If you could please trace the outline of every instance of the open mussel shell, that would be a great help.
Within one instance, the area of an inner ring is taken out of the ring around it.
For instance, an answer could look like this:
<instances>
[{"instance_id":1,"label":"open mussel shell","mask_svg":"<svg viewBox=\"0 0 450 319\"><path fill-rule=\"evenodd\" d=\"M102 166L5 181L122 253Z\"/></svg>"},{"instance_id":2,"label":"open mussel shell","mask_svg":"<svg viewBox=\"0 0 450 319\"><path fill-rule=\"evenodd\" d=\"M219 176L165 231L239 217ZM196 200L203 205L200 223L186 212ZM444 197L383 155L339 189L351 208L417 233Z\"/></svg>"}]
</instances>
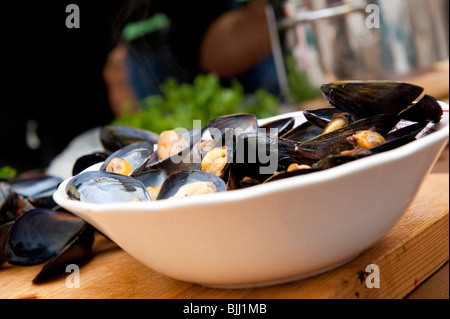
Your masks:
<instances>
[{"instance_id":1,"label":"open mussel shell","mask_svg":"<svg viewBox=\"0 0 450 319\"><path fill-rule=\"evenodd\" d=\"M423 88L409 83L381 81L338 81L322 85L321 89L325 97L331 105L342 111L351 113L363 118L374 116L380 114L397 115L409 106L421 95L424 90Z\"/></svg>"},{"instance_id":2,"label":"open mussel shell","mask_svg":"<svg viewBox=\"0 0 450 319\"><path fill-rule=\"evenodd\" d=\"M62 248L57 251L56 255L51 258L33 280L32 282L36 284L44 281L53 275L58 274L65 270L68 265L76 263L78 265L83 262L84 262L91 256L94 239L95 228L88 224L85 224Z\"/></svg>"},{"instance_id":3,"label":"open mussel shell","mask_svg":"<svg viewBox=\"0 0 450 319\"><path fill-rule=\"evenodd\" d=\"M215 175L205 172L198 170L184 170L175 172L168 177L163 184L156 200L167 199L173 196L177 193L180 188L188 184L198 182L213 182L217 188L217 192L221 192L226 191L226 185L224 181L219 177Z\"/></svg>"},{"instance_id":4,"label":"open mussel shell","mask_svg":"<svg viewBox=\"0 0 450 319\"><path fill-rule=\"evenodd\" d=\"M160 170L155 169L151 170L148 170L135 178L140 181L144 184L145 187L160 187L164 182L167 178L168 176L164 170Z\"/></svg>"},{"instance_id":5,"label":"open mussel shell","mask_svg":"<svg viewBox=\"0 0 450 319\"><path fill-rule=\"evenodd\" d=\"M318 136L306 142L301 144L297 151L304 159L303 163L308 164L312 164L316 161L324 158L329 155L334 155L339 154L344 151L350 150L354 147L346 139L359 131L370 130L374 131L384 136L392 130L399 121L398 117L394 115L379 115L377 116L371 117L356 121L341 129L330 133Z\"/></svg>"},{"instance_id":6,"label":"open mussel shell","mask_svg":"<svg viewBox=\"0 0 450 319\"><path fill-rule=\"evenodd\" d=\"M75 162L72 168L72 176L74 176L78 174L95 164L103 162L107 159L110 154L109 154L105 152L95 152L93 153L84 155L78 158Z\"/></svg>"},{"instance_id":7,"label":"open mussel shell","mask_svg":"<svg viewBox=\"0 0 450 319\"><path fill-rule=\"evenodd\" d=\"M439 123L443 115L443 111L442 108L435 98L429 95L425 95L425 96L416 103L415 103L399 114L400 118L414 122L428 122Z\"/></svg>"},{"instance_id":8,"label":"open mussel shell","mask_svg":"<svg viewBox=\"0 0 450 319\"><path fill-rule=\"evenodd\" d=\"M343 154L336 154L330 155L320 160L313 165L313 168L323 169L327 169L351 162L363 158L376 154L392 150L407 144L415 140L417 135L427 126L427 122L423 123L415 123L399 129L389 133L384 136L386 142L370 149L359 149L355 150L349 154L341 155Z\"/></svg>"},{"instance_id":9,"label":"open mussel shell","mask_svg":"<svg viewBox=\"0 0 450 319\"><path fill-rule=\"evenodd\" d=\"M122 148L135 143L141 142L148 141L152 144L156 144L158 140L159 135L155 133L145 130L133 127L121 125L108 125L100 128L100 140L103 146L106 150L110 152L114 152Z\"/></svg>"},{"instance_id":10,"label":"open mussel shell","mask_svg":"<svg viewBox=\"0 0 450 319\"><path fill-rule=\"evenodd\" d=\"M273 175L263 182L266 183L281 180L288 178L309 174L323 170L319 168L310 168L308 169L301 169L290 172L282 172Z\"/></svg>"},{"instance_id":11,"label":"open mussel shell","mask_svg":"<svg viewBox=\"0 0 450 319\"><path fill-rule=\"evenodd\" d=\"M182 132L178 132L180 136L188 142L189 146L178 152L170 156L163 159L158 159L155 152L138 168L129 175L135 178L149 171L158 170L163 170L167 176L178 170L193 169L200 169L201 158L198 154L198 152L195 148L196 144L202 139L202 135L206 128L204 127L195 127L190 130L183 130Z\"/></svg>"},{"instance_id":12,"label":"open mussel shell","mask_svg":"<svg viewBox=\"0 0 450 319\"><path fill-rule=\"evenodd\" d=\"M296 154L300 143L290 140L279 138L275 136L254 132L238 136L233 156L233 162L230 164L232 173L238 181L246 177L254 179L260 182L263 182L277 171L285 170L290 164L297 163Z\"/></svg>"},{"instance_id":13,"label":"open mussel shell","mask_svg":"<svg viewBox=\"0 0 450 319\"><path fill-rule=\"evenodd\" d=\"M137 201L149 201L150 199L143 183L132 177L124 175L99 171L91 171L89 172L82 173L72 178L68 183L66 187L66 192L69 197L76 200L93 203L103 203Z\"/></svg>"},{"instance_id":14,"label":"open mussel shell","mask_svg":"<svg viewBox=\"0 0 450 319\"><path fill-rule=\"evenodd\" d=\"M374 153L367 149L362 149L360 151L346 155L338 154L328 156L320 160L313 165L313 169L318 169L322 170L332 168L338 166L355 161L355 160L370 156Z\"/></svg>"},{"instance_id":15,"label":"open mussel shell","mask_svg":"<svg viewBox=\"0 0 450 319\"><path fill-rule=\"evenodd\" d=\"M168 176L174 172L181 170L197 169L201 169L201 159L192 148L187 148L182 151L178 153L159 161L153 163L149 162L145 163L139 168L130 174L130 176L138 179L140 176L153 171L161 171Z\"/></svg>"},{"instance_id":16,"label":"open mussel shell","mask_svg":"<svg viewBox=\"0 0 450 319\"><path fill-rule=\"evenodd\" d=\"M227 130L232 129L236 131L236 134L240 134L246 132L253 132L257 131L258 127L258 122L256 116L252 114L247 114L243 113L241 114L237 114L229 115L218 117L212 120L208 124L208 131L212 131L213 128L219 131L219 137L225 134Z\"/></svg>"},{"instance_id":17,"label":"open mussel shell","mask_svg":"<svg viewBox=\"0 0 450 319\"><path fill-rule=\"evenodd\" d=\"M423 122L419 123L415 123L391 132L385 136L386 143L380 145L370 149L373 154L389 151L407 144L415 140L417 136L428 124L428 122Z\"/></svg>"},{"instance_id":18,"label":"open mussel shell","mask_svg":"<svg viewBox=\"0 0 450 319\"><path fill-rule=\"evenodd\" d=\"M260 129L264 129L266 130L266 134L271 134L277 136L281 136L288 132L294 127L295 123L295 118L291 117L282 119L270 122L266 124L259 126Z\"/></svg>"},{"instance_id":19,"label":"open mussel shell","mask_svg":"<svg viewBox=\"0 0 450 319\"><path fill-rule=\"evenodd\" d=\"M45 209L34 209L25 213L18 217L11 227L5 242L4 249L6 259L10 264L26 266L39 264L44 262L55 256L60 249L85 227L86 223L80 218L69 213L61 212L57 212Z\"/></svg>"},{"instance_id":20,"label":"open mussel shell","mask_svg":"<svg viewBox=\"0 0 450 319\"><path fill-rule=\"evenodd\" d=\"M296 127L284 134L280 136L282 138L298 142L305 142L319 135L320 135L323 130L324 129L308 121L307 121Z\"/></svg>"},{"instance_id":21,"label":"open mussel shell","mask_svg":"<svg viewBox=\"0 0 450 319\"><path fill-rule=\"evenodd\" d=\"M333 118L334 114L342 113L342 111L336 108L320 108L322 109L312 110L307 110L303 111L303 114L307 120L317 126L322 128L322 129L326 127ZM351 122L355 120L353 118Z\"/></svg>"},{"instance_id":22,"label":"open mussel shell","mask_svg":"<svg viewBox=\"0 0 450 319\"><path fill-rule=\"evenodd\" d=\"M0 225L0 265L7 260L4 247L5 245L6 239L10 230L10 229L14 223L14 221L11 221Z\"/></svg>"},{"instance_id":23,"label":"open mussel shell","mask_svg":"<svg viewBox=\"0 0 450 319\"><path fill-rule=\"evenodd\" d=\"M59 185L63 180L61 177L53 176L44 174L42 175L24 178L19 178L11 181L10 185L13 192L26 198L31 197L41 197L47 194L52 193L56 191Z\"/></svg>"},{"instance_id":24,"label":"open mussel shell","mask_svg":"<svg viewBox=\"0 0 450 319\"><path fill-rule=\"evenodd\" d=\"M132 144L120 149L108 156L108 157L100 168L101 171L106 171L109 163L114 159L119 158L124 160L128 162L131 166L132 170L135 170L145 163L148 158L152 155L153 151L153 144L149 141L143 141L145 142L140 142Z\"/></svg>"},{"instance_id":25,"label":"open mussel shell","mask_svg":"<svg viewBox=\"0 0 450 319\"><path fill-rule=\"evenodd\" d=\"M22 197L13 192L9 184L5 182L0 182L0 225L13 221L24 212L26 211L29 205Z\"/></svg>"}]
</instances>

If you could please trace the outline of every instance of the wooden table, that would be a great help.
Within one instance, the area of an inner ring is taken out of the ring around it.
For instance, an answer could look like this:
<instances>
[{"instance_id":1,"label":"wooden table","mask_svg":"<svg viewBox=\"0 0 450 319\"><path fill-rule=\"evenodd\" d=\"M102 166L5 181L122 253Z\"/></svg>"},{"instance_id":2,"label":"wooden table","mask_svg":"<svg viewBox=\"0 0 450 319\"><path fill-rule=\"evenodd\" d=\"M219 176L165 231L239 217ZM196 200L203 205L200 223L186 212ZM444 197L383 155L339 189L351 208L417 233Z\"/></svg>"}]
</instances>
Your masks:
<instances>
[{"instance_id":1,"label":"wooden table","mask_svg":"<svg viewBox=\"0 0 450 319\"><path fill-rule=\"evenodd\" d=\"M262 299L369 298L448 298L449 222L449 152L448 147L441 156L432 173L427 177L413 203L403 217L386 236L355 259L338 268L311 278L295 282L265 288L253 289L231 290L204 288L198 285L174 280L145 267L108 239L98 235L94 244L92 258L80 267L80 288L67 288L66 278L69 274L64 273L50 281L36 285L31 282L42 266L23 267L6 264L0 265L0 298L51 298L82 299L104 298L121 299L147 298L174 299ZM380 272L380 288L368 288L366 284L369 274L365 268L371 264L377 264ZM429 81L426 85L435 89L436 76L427 75L410 81L419 84ZM446 97L435 94L439 99L448 101L448 67L446 71Z\"/></svg>"},{"instance_id":2,"label":"wooden table","mask_svg":"<svg viewBox=\"0 0 450 319\"><path fill-rule=\"evenodd\" d=\"M385 237L352 261L332 271L304 280L266 288L235 290L212 289L175 280L162 275L142 265L112 242L100 235L96 238L93 257L80 268L80 288L70 288L66 287L66 273L46 283L37 285L30 283L42 266L21 267L4 264L0 267L0 298L165 298L225 298L229 299L262 298L266 299L333 298L404 298L448 262L449 252L449 174L436 172L427 178L415 200L405 215ZM380 288L366 288L366 265L377 264L380 271Z\"/></svg>"}]
</instances>

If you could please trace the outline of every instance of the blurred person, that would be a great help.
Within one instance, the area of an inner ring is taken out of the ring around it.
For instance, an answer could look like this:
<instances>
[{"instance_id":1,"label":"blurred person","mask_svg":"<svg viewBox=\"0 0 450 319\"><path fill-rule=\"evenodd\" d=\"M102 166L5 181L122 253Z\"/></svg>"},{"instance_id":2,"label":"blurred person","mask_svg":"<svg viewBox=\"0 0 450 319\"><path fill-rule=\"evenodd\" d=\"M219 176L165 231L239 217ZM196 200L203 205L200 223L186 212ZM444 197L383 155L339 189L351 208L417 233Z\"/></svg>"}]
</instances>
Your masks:
<instances>
[{"instance_id":1,"label":"blurred person","mask_svg":"<svg viewBox=\"0 0 450 319\"><path fill-rule=\"evenodd\" d=\"M172 1L143 1L141 8L133 10L146 13L142 18L147 18L159 13L164 13L170 20L169 26L147 35L126 43L128 50L128 66L130 70L131 80L139 99L144 98L148 95L161 93L158 86L169 77L175 78L181 82L192 82L197 74L213 72L220 77L225 85L230 78L237 78L248 94L261 87L274 94L279 94L278 82L275 73L275 65L271 52L270 36L265 14L265 7L267 0L240 1L234 0L219 0L215 1L201 0L188 2L184 1Z\"/></svg>"}]
</instances>

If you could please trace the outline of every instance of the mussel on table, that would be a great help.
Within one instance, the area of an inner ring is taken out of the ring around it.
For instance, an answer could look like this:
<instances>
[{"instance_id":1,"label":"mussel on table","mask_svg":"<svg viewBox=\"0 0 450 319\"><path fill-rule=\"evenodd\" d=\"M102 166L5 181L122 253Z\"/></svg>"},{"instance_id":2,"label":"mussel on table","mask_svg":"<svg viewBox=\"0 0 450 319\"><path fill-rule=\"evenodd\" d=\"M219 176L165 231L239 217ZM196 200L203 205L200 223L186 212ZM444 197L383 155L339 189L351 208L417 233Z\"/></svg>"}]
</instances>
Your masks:
<instances>
[{"instance_id":1,"label":"mussel on table","mask_svg":"<svg viewBox=\"0 0 450 319\"><path fill-rule=\"evenodd\" d=\"M35 283L41 281L60 270L68 264L81 261L89 256L94 239L93 237L95 229L80 218L67 212L62 212L45 209L32 209L18 217L16 221L11 225L4 244L4 253L6 261L12 265L29 266L48 262L33 281Z\"/></svg>"},{"instance_id":2,"label":"mussel on table","mask_svg":"<svg viewBox=\"0 0 450 319\"><path fill-rule=\"evenodd\" d=\"M26 211L27 207L29 207L29 203L26 202L23 197L15 193L12 189L9 183L5 182L0 182L0 225L13 221L24 212Z\"/></svg>"},{"instance_id":3,"label":"mussel on table","mask_svg":"<svg viewBox=\"0 0 450 319\"><path fill-rule=\"evenodd\" d=\"M4 181L0 182L0 264L6 261L6 257L4 251L4 247L7 236L14 222L23 214L35 208L36 205L40 205L44 207L53 207L57 204L52 199L48 192L53 189L50 185L57 186L57 184L49 183L49 180L45 178L41 179L34 178L32 179L17 179L13 187L10 180L9 182ZM33 182L39 184L38 186L33 185ZM50 179L54 182L56 180ZM16 192L22 192L20 194Z\"/></svg>"}]
</instances>

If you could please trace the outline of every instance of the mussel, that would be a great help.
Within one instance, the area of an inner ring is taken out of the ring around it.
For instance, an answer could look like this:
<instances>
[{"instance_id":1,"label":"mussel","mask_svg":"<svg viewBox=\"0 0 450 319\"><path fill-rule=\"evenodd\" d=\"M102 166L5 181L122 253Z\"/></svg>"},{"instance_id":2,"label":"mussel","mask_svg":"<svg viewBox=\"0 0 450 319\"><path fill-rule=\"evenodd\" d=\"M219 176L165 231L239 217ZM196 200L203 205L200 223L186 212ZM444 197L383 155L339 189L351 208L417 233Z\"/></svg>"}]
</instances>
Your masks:
<instances>
[{"instance_id":1,"label":"mussel","mask_svg":"<svg viewBox=\"0 0 450 319\"><path fill-rule=\"evenodd\" d=\"M72 178L68 183L66 187L66 193L70 198L86 202L95 203L108 203L115 202L138 201L149 201L150 199L143 182L129 176L101 171L91 171L82 173Z\"/></svg>"},{"instance_id":2,"label":"mussel","mask_svg":"<svg viewBox=\"0 0 450 319\"><path fill-rule=\"evenodd\" d=\"M266 134L270 134L278 136L281 136L288 132L294 127L295 123L295 118L291 117L287 117L289 118L285 118L273 121L259 126L259 129L263 129L266 130Z\"/></svg>"},{"instance_id":3,"label":"mussel","mask_svg":"<svg viewBox=\"0 0 450 319\"><path fill-rule=\"evenodd\" d=\"M247 132L255 132L258 128L258 124L256 116L249 114L232 114L234 115L229 115L218 117L212 120L208 124L208 130L211 134L216 135L215 130L217 130L219 134L217 137L221 137L223 135L229 130L235 130L234 134L239 134Z\"/></svg>"},{"instance_id":4,"label":"mussel","mask_svg":"<svg viewBox=\"0 0 450 319\"><path fill-rule=\"evenodd\" d=\"M150 141L140 142L131 144L120 149L109 155L100 168L99 170L113 173L117 173L125 175L129 175L135 170L139 169L147 160L151 156L153 152L153 145Z\"/></svg>"},{"instance_id":5,"label":"mussel","mask_svg":"<svg viewBox=\"0 0 450 319\"><path fill-rule=\"evenodd\" d=\"M136 177L149 171L156 170L164 170L165 174L169 175L177 170L192 169L200 169L201 158L196 147L197 143L201 140L205 127L195 127L190 130L173 131L177 134L177 141L185 141L175 146L176 151L169 152L168 157L160 158L158 152L154 152L141 166L133 171L129 176ZM159 140L158 144L164 144L167 142Z\"/></svg>"},{"instance_id":6,"label":"mussel","mask_svg":"<svg viewBox=\"0 0 450 319\"><path fill-rule=\"evenodd\" d=\"M331 105L342 111L357 115L360 118L364 118L382 114L391 115L397 115L409 106L423 93L424 89L416 85L401 82L379 81L336 81L321 86L322 93Z\"/></svg>"},{"instance_id":7,"label":"mussel","mask_svg":"<svg viewBox=\"0 0 450 319\"><path fill-rule=\"evenodd\" d=\"M152 144L156 144L158 140L159 135L150 131L145 130L133 127L121 125L115 125L113 124L100 127L100 140L105 150L111 153L114 152L131 144L147 141Z\"/></svg>"},{"instance_id":8,"label":"mussel","mask_svg":"<svg viewBox=\"0 0 450 319\"><path fill-rule=\"evenodd\" d=\"M16 221L10 226L4 246L4 255L7 262L13 265L28 266L42 264L40 263L48 262L33 281L37 283L54 274L60 270L68 264L81 261L89 256L94 239L94 228L80 218L75 216L70 213L60 212L44 209L33 209L18 217Z\"/></svg>"},{"instance_id":9,"label":"mussel","mask_svg":"<svg viewBox=\"0 0 450 319\"><path fill-rule=\"evenodd\" d=\"M84 155L80 157L77 159L72 167L72 176L74 176L80 173L95 164L104 162L108 157L110 154L107 152L92 152L94 153Z\"/></svg>"},{"instance_id":10,"label":"mussel","mask_svg":"<svg viewBox=\"0 0 450 319\"><path fill-rule=\"evenodd\" d=\"M213 174L212 174L198 170L184 170L175 172L168 177L162 185L157 200L190 196L202 194L221 192L226 191L226 184L221 178Z\"/></svg>"}]
</instances>

